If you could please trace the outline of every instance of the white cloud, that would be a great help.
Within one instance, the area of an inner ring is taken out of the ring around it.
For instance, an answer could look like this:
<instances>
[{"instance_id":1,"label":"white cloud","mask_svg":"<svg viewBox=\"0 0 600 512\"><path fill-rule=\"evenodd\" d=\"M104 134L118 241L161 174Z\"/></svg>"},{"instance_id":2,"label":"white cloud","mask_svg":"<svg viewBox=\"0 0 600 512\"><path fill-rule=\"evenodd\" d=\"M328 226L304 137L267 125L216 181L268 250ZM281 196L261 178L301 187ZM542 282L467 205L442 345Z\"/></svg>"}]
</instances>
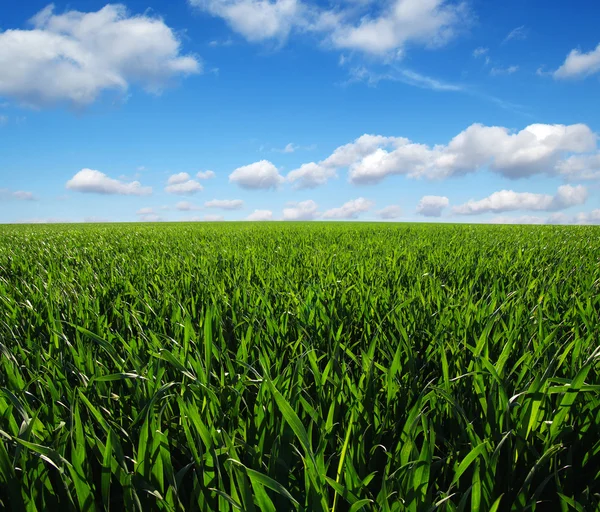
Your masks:
<instances>
[{"instance_id":1,"label":"white cloud","mask_svg":"<svg viewBox=\"0 0 600 512\"><path fill-rule=\"evenodd\" d=\"M190 180L191 176L187 173L183 172L169 176L167 183L169 185L175 185L184 183Z\"/></svg>"},{"instance_id":2,"label":"white cloud","mask_svg":"<svg viewBox=\"0 0 600 512\"><path fill-rule=\"evenodd\" d=\"M487 169L510 179L518 179L540 174L560 176L567 180L600 178L600 153L597 148L597 135L585 124L564 125L534 124L516 132L503 127L473 124L450 140L447 144L426 145L405 138L366 134L347 144L338 147L330 156L319 162L308 162L287 174L286 180L294 184L296 188L312 188L324 184L342 168L348 168L349 181L355 184L371 184L379 182L389 176L402 175L412 178L442 179L471 173Z\"/></svg>"},{"instance_id":3,"label":"white cloud","mask_svg":"<svg viewBox=\"0 0 600 512\"><path fill-rule=\"evenodd\" d=\"M376 212L376 215L381 219L385 219L387 220L392 219L396 219L401 217L403 213L401 207L397 205L390 205Z\"/></svg>"},{"instance_id":4,"label":"white cloud","mask_svg":"<svg viewBox=\"0 0 600 512\"><path fill-rule=\"evenodd\" d=\"M144 222L158 222L163 220L155 211L152 207L146 207L139 209L136 213L138 216L138 220Z\"/></svg>"},{"instance_id":5,"label":"white cloud","mask_svg":"<svg viewBox=\"0 0 600 512\"><path fill-rule=\"evenodd\" d=\"M167 185L165 191L171 194L182 195L192 195L199 191L203 190L203 186L198 182L192 179L188 173L182 172L170 176L167 182Z\"/></svg>"},{"instance_id":6,"label":"white cloud","mask_svg":"<svg viewBox=\"0 0 600 512\"><path fill-rule=\"evenodd\" d=\"M278 169L269 161L265 160L261 161L235 169L229 176L229 181L236 184L242 188L249 189L265 189L276 188L285 180L279 173Z\"/></svg>"},{"instance_id":7,"label":"white cloud","mask_svg":"<svg viewBox=\"0 0 600 512\"><path fill-rule=\"evenodd\" d=\"M589 212L581 212L575 215L567 215L562 212L557 212L552 214L545 218L539 216L525 215L515 217L499 215L493 218L488 222L495 224L541 224L564 225L574 225L572 224L589 225L600 224L600 208Z\"/></svg>"},{"instance_id":8,"label":"white cloud","mask_svg":"<svg viewBox=\"0 0 600 512\"><path fill-rule=\"evenodd\" d=\"M225 47L232 46L235 42L230 38L223 40L213 40L209 42L209 46L212 47ZM190 2L193 3L195 2Z\"/></svg>"},{"instance_id":9,"label":"white cloud","mask_svg":"<svg viewBox=\"0 0 600 512\"><path fill-rule=\"evenodd\" d=\"M312 200L308 200L289 204L283 211L283 216L284 220L310 220L315 219L318 215L318 206L316 202Z\"/></svg>"},{"instance_id":10,"label":"white cloud","mask_svg":"<svg viewBox=\"0 0 600 512\"><path fill-rule=\"evenodd\" d=\"M507 35L503 41L503 44L508 42L512 40L523 40L527 38L528 33L528 29L523 25L514 29Z\"/></svg>"},{"instance_id":11,"label":"white cloud","mask_svg":"<svg viewBox=\"0 0 600 512\"><path fill-rule=\"evenodd\" d=\"M8 189L0 188L0 199L13 199L25 201L32 201L37 200L35 196L32 192L19 190L17 191L11 191Z\"/></svg>"},{"instance_id":12,"label":"white cloud","mask_svg":"<svg viewBox=\"0 0 600 512\"><path fill-rule=\"evenodd\" d=\"M359 214L368 211L373 206L373 202L362 197L347 202L340 207L328 210L323 214L323 218L330 219L352 219L358 217Z\"/></svg>"},{"instance_id":13,"label":"white cloud","mask_svg":"<svg viewBox=\"0 0 600 512\"><path fill-rule=\"evenodd\" d=\"M524 215L524 216L513 217L507 216L497 216L491 219L490 222L492 224L544 224L547 222L544 218L537 216Z\"/></svg>"},{"instance_id":14,"label":"white cloud","mask_svg":"<svg viewBox=\"0 0 600 512\"><path fill-rule=\"evenodd\" d=\"M215 16L224 19L234 31L240 34L250 41L256 42L271 39L285 40L294 26L304 23L304 8L300 0L189 0L190 4L200 8Z\"/></svg>"},{"instance_id":15,"label":"white cloud","mask_svg":"<svg viewBox=\"0 0 600 512\"><path fill-rule=\"evenodd\" d=\"M473 52L473 56L476 58L480 57L487 54L489 50L488 48L484 47L477 47Z\"/></svg>"},{"instance_id":16,"label":"white cloud","mask_svg":"<svg viewBox=\"0 0 600 512\"><path fill-rule=\"evenodd\" d=\"M557 164L556 169L561 176L568 180L593 180L600 179L600 153L597 154L572 156L566 159L561 161Z\"/></svg>"},{"instance_id":17,"label":"white cloud","mask_svg":"<svg viewBox=\"0 0 600 512\"><path fill-rule=\"evenodd\" d=\"M394 0L381 10L377 17L360 16L357 21L349 19L348 13L322 13L319 25L329 31L329 39L334 46L341 49L357 50L376 55L385 55L391 53L401 56L408 43L429 46L441 46L456 36L470 22L470 15L465 2L453 3L443 0Z\"/></svg>"},{"instance_id":18,"label":"white cloud","mask_svg":"<svg viewBox=\"0 0 600 512\"><path fill-rule=\"evenodd\" d=\"M12 196L18 200L23 200L30 201L35 200L35 197L32 192L24 191L19 190L12 193Z\"/></svg>"},{"instance_id":19,"label":"white cloud","mask_svg":"<svg viewBox=\"0 0 600 512\"><path fill-rule=\"evenodd\" d=\"M268 221L273 220L273 215L272 211L268 210L259 210L257 209L251 214L247 217L246 216L246 220L251 221Z\"/></svg>"},{"instance_id":20,"label":"white cloud","mask_svg":"<svg viewBox=\"0 0 600 512\"><path fill-rule=\"evenodd\" d=\"M3 126L7 124L8 122L8 116L4 115L0 115L0 126Z\"/></svg>"},{"instance_id":21,"label":"white cloud","mask_svg":"<svg viewBox=\"0 0 600 512\"><path fill-rule=\"evenodd\" d=\"M152 187L143 187L139 181L125 182L114 179L99 171L90 169L83 169L67 182L66 188L74 191L86 193L92 193L108 195L133 195L140 196L152 194Z\"/></svg>"},{"instance_id":22,"label":"white cloud","mask_svg":"<svg viewBox=\"0 0 600 512\"><path fill-rule=\"evenodd\" d=\"M204 205L207 208L218 208L228 210L237 210L243 208L244 204L243 200L221 200L213 199L213 200L205 202Z\"/></svg>"},{"instance_id":23,"label":"white cloud","mask_svg":"<svg viewBox=\"0 0 600 512\"><path fill-rule=\"evenodd\" d=\"M524 210L535 211L558 211L576 205L584 204L588 195L585 187L581 186L574 187L569 185L564 185L559 187L557 193L553 196L545 194L526 193L520 193L509 190L504 190L494 193L488 197L478 201L471 200L464 204L453 208L453 213L461 215L475 215L493 212L498 213L510 211Z\"/></svg>"},{"instance_id":24,"label":"white cloud","mask_svg":"<svg viewBox=\"0 0 600 512\"><path fill-rule=\"evenodd\" d=\"M180 211L194 211L202 209L192 203L185 201L181 201L176 204L175 208Z\"/></svg>"},{"instance_id":25,"label":"white cloud","mask_svg":"<svg viewBox=\"0 0 600 512\"><path fill-rule=\"evenodd\" d=\"M502 127L474 124L456 136L446 145L427 146L399 137L363 136L356 141L367 137L370 144L362 146L357 152L354 143L338 148L323 164L331 161L338 166L349 166L349 180L356 184L376 183L391 175L406 175L412 178L438 179L470 173L486 168L509 178L515 179L540 174L557 174L556 166L567 153L582 153L592 151L596 148L596 135L585 124L567 125L533 124L516 133Z\"/></svg>"},{"instance_id":26,"label":"white cloud","mask_svg":"<svg viewBox=\"0 0 600 512\"><path fill-rule=\"evenodd\" d=\"M160 222L163 220L158 214L152 213L151 214L139 215L139 220L143 222Z\"/></svg>"},{"instance_id":27,"label":"white cloud","mask_svg":"<svg viewBox=\"0 0 600 512\"><path fill-rule=\"evenodd\" d=\"M284 148L280 150L275 150L284 153L293 153L300 148L299 147L299 146L293 143L288 143Z\"/></svg>"},{"instance_id":28,"label":"white cloud","mask_svg":"<svg viewBox=\"0 0 600 512\"><path fill-rule=\"evenodd\" d=\"M209 222L219 222L224 220L224 216L222 215L212 214L208 214L203 217L203 219L204 221Z\"/></svg>"},{"instance_id":29,"label":"white cloud","mask_svg":"<svg viewBox=\"0 0 600 512\"><path fill-rule=\"evenodd\" d=\"M335 169L312 162L304 164L299 168L292 171L286 176L287 181L293 183L295 188L299 189L314 188L318 186L326 184L329 179L336 176Z\"/></svg>"},{"instance_id":30,"label":"white cloud","mask_svg":"<svg viewBox=\"0 0 600 512\"><path fill-rule=\"evenodd\" d=\"M369 2L355 2L337 5L335 10L322 9L317 2L310 3L299 0L188 0L191 4L225 20L232 29L250 41L276 40L283 42L293 30L322 34L329 46L341 49L356 50L371 54L400 56L408 44L417 44L430 47L441 46L456 36L470 21L470 14L465 2L452 2L445 0L392 0L373 16L369 15Z\"/></svg>"},{"instance_id":31,"label":"white cloud","mask_svg":"<svg viewBox=\"0 0 600 512\"><path fill-rule=\"evenodd\" d=\"M449 204L449 199L444 196L435 196L429 195L421 198L417 206L416 211L419 214L428 217L440 217L443 211Z\"/></svg>"},{"instance_id":32,"label":"white cloud","mask_svg":"<svg viewBox=\"0 0 600 512\"><path fill-rule=\"evenodd\" d=\"M59 218L54 218L50 217L48 218L37 218L21 219L15 222L18 224L64 224L73 223L73 221L69 219Z\"/></svg>"},{"instance_id":33,"label":"white cloud","mask_svg":"<svg viewBox=\"0 0 600 512\"><path fill-rule=\"evenodd\" d=\"M339 147L327 158L320 163L326 167L335 168L347 167L363 157L370 154L375 150L379 148L399 144L408 140L403 138L381 136L379 135L364 134L352 142Z\"/></svg>"},{"instance_id":34,"label":"white cloud","mask_svg":"<svg viewBox=\"0 0 600 512\"><path fill-rule=\"evenodd\" d=\"M588 213L580 213L575 217L576 223L581 224L600 224L600 209L596 209Z\"/></svg>"},{"instance_id":35,"label":"white cloud","mask_svg":"<svg viewBox=\"0 0 600 512\"><path fill-rule=\"evenodd\" d=\"M70 11L56 15L52 3L32 18L33 30L7 30L0 33L0 95L13 98L22 103L38 107L64 102L80 106L92 103L103 91L110 90L125 92L132 83L138 84L151 92L159 92L176 76L201 72L201 65L195 56L181 54L181 45L173 30L160 19L147 14L131 16L122 4L110 4L96 12Z\"/></svg>"},{"instance_id":36,"label":"white cloud","mask_svg":"<svg viewBox=\"0 0 600 512\"><path fill-rule=\"evenodd\" d=\"M519 66L513 65L505 68L499 67L493 67L490 71L490 75L492 76L507 75L511 75L515 73L519 70Z\"/></svg>"},{"instance_id":37,"label":"white cloud","mask_svg":"<svg viewBox=\"0 0 600 512\"><path fill-rule=\"evenodd\" d=\"M438 91L462 92L469 93L468 89L461 85L445 82L433 77L427 76L413 71L409 69L395 69L389 70L385 73L377 73L372 71L363 65L349 69L350 78L347 83L358 82L366 82L369 86L376 85L381 81L387 81L398 82L424 89Z\"/></svg>"},{"instance_id":38,"label":"white cloud","mask_svg":"<svg viewBox=\"0 0 600 512\"><path fill-rule=\"evenodd\" d=\"M203 180L210 179L212 179L216 177L216 173L211 170L206 170L208 171L200 171L196 174L196 178Z\"/></svg>"},{"instance_id":39,"label":"white cloud","mask_svg":"<svg viewBox=\"0 0 600 512\"><path fill-rule=\"evenodd\" d=\"M583 53L577 49L573 49L568 55L564 63L554 73L554 77L558 79L585 77L596 73L600 71L600 43L596 48L587 53Z\"/></svg>"},{"instance_id":40,"label":"white cloud","mask_svg":"<svg viewBox=\"0 0 600 512\"><path fill-rule=\"evenodd\" d=\"M386 147L406 141L407 139L366 134L358 138L352 142L339 147L328 157L324 160L318 163L312 162L307 163L289 173L286 178L289 182L294 183L295 188L301 189L308 188L314 188L318 186L326 184L329 179L337 176L336 170L340 168L347 167L354 163L361 158L371 153L380 147Z\"/></svg>"},{"instance_id":41,"label":"white cloud","mask_svg":"<svg viewBox=\"0 0 600 512\"><path fill-rule=\"evenodd\" d=\"M548 216L545 221L546 224L552 224L556 225L563 224L569 224L573 223L573 219L566 214L562 212L555 212Z\"/></svg>"},{"instance_id":42,"label":"white cloud","mask_svg":"<svg viewBox=\"0 0 600 512\"><path fill-rule=\"evenodd\" d=\"M395 80L417 87L424 89L428 89L436 91L443 91L462 92L466 91L464 86L446 82L409 70L405 69L400 71L400 75L390 79Z\"/></svg>"}]
</instances>

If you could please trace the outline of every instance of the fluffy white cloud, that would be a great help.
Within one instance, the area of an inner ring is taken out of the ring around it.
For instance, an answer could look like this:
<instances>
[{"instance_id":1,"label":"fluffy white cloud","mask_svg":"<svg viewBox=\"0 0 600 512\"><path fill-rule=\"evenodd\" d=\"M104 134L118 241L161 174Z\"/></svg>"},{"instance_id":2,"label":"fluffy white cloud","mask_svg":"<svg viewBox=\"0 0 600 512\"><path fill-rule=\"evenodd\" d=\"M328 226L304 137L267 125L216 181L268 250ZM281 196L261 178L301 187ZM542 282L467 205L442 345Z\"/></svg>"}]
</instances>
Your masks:
<instances>
[{"instance_id":1,"label":"fluffy white cloud","mask_svg":"<svg viewBox=\"0 0 600 512\"><path fill-rule=\"evenodd\" d=\"M191 177L188 173L182 172L170 176L167 181L168 186L169 185L175 185L184 183L190 180L192 178Z\"/></svg>"},{"instance_id":2,"label":"fluffy white cloud","mask_svg":"<svg viewBox=\"0 0 600 512\"><path fill-rule=\"evenodd\" d=\"M236 184L241 187L247 189L268 189L277 187L285 180L279 173L278 169L270 161L262 160L236 169L229 175L229 181Z\"/></svg>"},{"instance_id":3,"label":"fluffy white cloud","mask_svg":"<svg viewBox=\"0 0 600 512\"><path fill-rule=\"evenodd\" d=\"M204 205L207 208L218 208L228 210L237 210L243 208L244 204L243 200L219 200L215 199L210 201L205 202Z\"/></svg>"},{"instance_id":4,"label":"fluffy white cloud","mask_svg":"<svg viewBox=\"0 0 600 512\"><path fill-rule=\"evenodd\" d=\"M283 211L283 216L284 220L312 220L318 216L318 206L316 202L312 200L308 200L289 204Z\"/></svg>"},{"instance_id":5,"label":"fluffy white cloud","mask_svg":"<svg viewBox=\"0 0 600 512\"><path fill-rule=\"evenodd\" d=\"M201 72L201 65L194 56L181 54L181 45L173 30L159 18L148 15L131 16L122 4L108 5L96 12L70 11L56 15L52 3L32 18L33 30L7 30L0 33L0 95L14 98L22 103L37 107L65 102L77 105L89 105L105 90L126 91L131 83L137 83L150 92L160 92L175 76Z\"/></svg>"},{"instance_id":6,"label":"fluffy white cloud","mask_svg":"<svg viewBox=\"0 0 600 512\"><path fill-rule=\"evenodd\" d=\"M66 188L77 192L103 194L108 195L133 195L140 196L152 194L152 187L143 187L139 181L125 182L111 178L99 171L90 169L83 169L67 182Z\"/></svg>"},{"instance_id":7,"label":"fluffy white cloud","mask_svg":"<svg viewBox=\"0 0 600 512\"><path fill-rule=\"evenodd\" d=\"M380 219L384 219L388 220L392 219L396 219L402 216L403 213L401 207L397 205L390 205L376 212L376 214Z\"/></svg>"},{"instance_id":8,"label":"fluffy white cloud","mask_svg":"<svg viewBox=\"0 0 600 512\"><path fill-rule=\"evenodd\" d=\"M327 158L320 163L324 166L334 168L348 167L362 158L370 154L377 149L407 143L408 139L403 138L389 137L378 135L364 134L352 142L339 147Z\"/></svg>"},{"instance_id":9,"label":"fluffy white cloud","mask_svg":"<svg viewBox=\"0 0 600 512\"><path fill-rule=\"evenodd\" d=\"M201 171L196 174L196 178L205 180L206 179L210 179L215 178L216 174L211 170L206 170L208 171Z\"/></svg>"},{"instance_id":10,"label":"fluffy white cloud","mask_svg":"<svg viewBox=\"0 0 600 512\"><path fill-rule=\"evenodd\" d=\"M591 75L600 71L600 43L594 50L587 53L583 53L577 49L572 50L568 55L564 63L554 73L554 77L557 79L561 79L583 77Z\"/></svg>"},{"instance_id":11,"label":"fluffy white cloud","mask_svg":"<svg viewBox=\"0 0 600 512\"><path fill-rule=\"evenodd\" d=\"M494 193L488 197L478 201L472 200L462 205L453 208L453 213L461 215L474 215L493 212L497 213L520 210L539 211L556 211L564 209L574 205L579 205L585 203L588 194L586 188L582 186L576 186L564 185L559 187L557 193L553 196L544 194L526 193L520 193L509 190L504 190Z\"/></svg>"},{"instance_id":12,"label":"fluffy white cloud","mask_svg":"<svg viewBox=\"0 0 600 512\"><path fill-rule=\"evenodd\" d=\"M222 18L229 24L232 29L243 36L248 40L256 42L271 39L278 39L282 40L286 38L294 26L304 24L304 7L301 1L297 0L189 0L190 4L200 8L215 16Z\"/></svg>"},{"instance_id":13,"label":"fluffy white cloud","mask_svg":"<svg viewBox=\"0 0 600 512\"><path fill-rule=\"evenodd\" d=\"M232 29L250 41L263 41L271 39L282 41L294 30L307 31L322 35L330 46L342 49L356 50L375 55L401 55L405 46L409 43L433 47L444 44L455 36L471 19L465 3L445 0L391 0L373 16L368 14L369 2L349 2L336 5L336 10L325 9L316 2L296 0L189 0L190 4L225 20Z\"/></svg>"},{"instance_id":14,"label":"fluffy white cloud","mask_svg":"<svg viewBox=\"0 0 600 512\"><path fill-rule=\"evenodd\" d=\"M180 211L193 211L200 210L201 208L194 204L186 201L181 201L176 204L175 208Z\"/></svg>"},{"instance_id":15,"label":"fluffy white cloud","mask_svg":"<svg viewBox=\"0 0 600 512\"><path fill-rule=\"evenodd\" d=\"M273 215L272 211L268 210L259 210L257 209L251 214L247 217L246 216L246 220L251 221L266 221L273 220Z\"/></svg>"},{"instance_id":16,"label":"fluffy white cloud","mask_svg":"<svg viewBox=\"0 0 600 512\"><path fill-rule=\"evenodd\" d=\"M202 184L192 179L188 173L182 172L181 173L175 174L169 177L165 191L171 194L182 195L192 195L199 191L203 190Z\"/></svg>"},{"instance_id":17,"label":"fluffy white cloud","mask_svg":"<svg viewBox=\"0 0 600 512\"><path fill-rule=\"evenodd\" d=\"M503 127L474 124L446 143L432 146L418 143L402 137L387 137L375 135L363 135L353 142L337 148L329 157L318 163L306 164L288 175L288 180L292 178L299 182L314 185L326 182L326 174L347 166L350 182L357 184L369 184L376 183L391 175L405 175L412 178L440 179L474 172L487 168L508 178L515 179L540 174L554 175L567 172L558 169L568 156L596 151L597 136L585 124L563 125L533 124L518 132L513 132Z\"/></svg>"},{"instance_id":18,"label":"fluffy white cloud","mask_svg":"<svg viewBox=\"0 0 600 512\"><path fill-rule=\"evenodd\" d=\"M337 176L336 170L342 168L350 166L362 158L367 156L381 147L389 147L395 144L400 144L407 141L408 139L366 134L358 138L352 142L339 147L328 157L324 160L318 163L312 162L304 164L299 168L292 171L288 174L286 179L299 189L308 188L314 188L318 186L326 184L329 179Z\"/></svg>"},{"instance_id":19,"label":"fluffy white cloud","mask_svg":"<svg viewBox=\"0 0 600 512\"><path fill-rule=\"evenodd\" d=\"M299 168L292 171L286 177L287 181L293 183L295 188L299 189L314 188L326 184L329 178L337 176L335 169L312 162L304 164Z\"/></svg>"},{"instance_id":20,"label":"fluffy white cloud","mask_svg":"<svg viewBox=\"0 0 600 512\"><path fill-rule=\"evenodd\" d=\"M421 198L417 206L416 211L419 214L428 217L440 217L443 211L449 204L449 199L444 196L435 196L429 195Z\"/></svg>"},{"instance_id":21,"label":"fluffy white cloud","mask_svg":"<svg viewBox=\"0 0 600 512\"><path fill-rule=\"evenodd\" d=\"M329 30L331 43L338 48L363 51L370 54L383 55L393 53L400 55L408 43L417 43L428 46L441 46L454 37L469 21L470 16L465 3L442 0L394 0L384 7L376 17L362 16L357 21L349 20L347 13L326 13L322 15L319 23L321 27Z\"/></svg>"},{"instance_id":22,"label":"fluffy white cloud","mask_svg":"<svg viewBox=\"0 0 600 512\"><path fill-rule=\"evenodd\" d=\"M572 156L566 159L561 161L557 164L556 169L561 176L568 180L591 180L600 179L600 153L597 154Z\"/></svg>"},{"instance_id":23,"label":"fluffy white cloud","mask_svg":"<svg viewBox=\"0 0 600 512\"><path fill-rule=\"evenodd\" d=\"M373 202L362 197L347 202L340 207L328 210L323 214L323 218L330 219L352 219L358 217L359 214L368 211L373 206Z\"/></svg>"}]
</instances>

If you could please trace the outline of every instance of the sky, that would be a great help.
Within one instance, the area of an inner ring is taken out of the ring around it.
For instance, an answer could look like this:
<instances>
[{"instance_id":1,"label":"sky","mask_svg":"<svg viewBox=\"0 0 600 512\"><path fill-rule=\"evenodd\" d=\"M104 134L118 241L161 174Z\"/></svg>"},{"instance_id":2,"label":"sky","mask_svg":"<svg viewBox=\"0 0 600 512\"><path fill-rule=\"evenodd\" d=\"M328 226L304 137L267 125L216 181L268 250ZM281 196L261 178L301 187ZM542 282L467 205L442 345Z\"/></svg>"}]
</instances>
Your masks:
<instances>
[{"instance_id":1,"label":"sky","mask_svg":"<svg viewBox=\"0 0 600 512\"><path fill-rule=\"evenodd\" d=\"M463 0L130 0L120 4L92 0L44 1L0 3L0 223L261 220L336 220L564 224L600 224L600 37L598 0Z\"/></svg>"}]
</instances>

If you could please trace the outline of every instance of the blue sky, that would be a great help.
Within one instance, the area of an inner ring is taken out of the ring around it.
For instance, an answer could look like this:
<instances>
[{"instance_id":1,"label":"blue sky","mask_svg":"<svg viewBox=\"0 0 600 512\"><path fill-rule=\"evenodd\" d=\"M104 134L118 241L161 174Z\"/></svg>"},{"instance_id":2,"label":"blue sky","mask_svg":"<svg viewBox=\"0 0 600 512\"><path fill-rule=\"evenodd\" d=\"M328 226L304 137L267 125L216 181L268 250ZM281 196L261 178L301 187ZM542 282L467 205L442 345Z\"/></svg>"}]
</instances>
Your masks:
<instances>
[{"instance_id":1,"label":"blue sky","mask_svg":"<svg viewBox=\"0 0 600 512\"><path fill-rule=\"evenodd\" d=\"M600 223L600 101L600 35L597 24L600 8L593 0L509 0L504 2L423 0L347 0L339 3L322 0L134 0L121 4L84 0L54 3L34 0L0 5L0 222L303 219L475 222Z\"/></svg>"}]
</instances>

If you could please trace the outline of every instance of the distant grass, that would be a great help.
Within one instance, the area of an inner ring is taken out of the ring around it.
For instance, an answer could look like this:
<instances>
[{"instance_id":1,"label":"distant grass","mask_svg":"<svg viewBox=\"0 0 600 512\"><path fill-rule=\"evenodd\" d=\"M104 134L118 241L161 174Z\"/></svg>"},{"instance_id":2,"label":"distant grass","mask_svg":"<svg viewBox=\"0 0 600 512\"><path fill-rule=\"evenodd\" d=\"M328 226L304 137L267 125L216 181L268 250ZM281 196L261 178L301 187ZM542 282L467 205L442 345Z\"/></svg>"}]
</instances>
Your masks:
<instances>
[{"instance_id":1,"label":"distant grass","mask_svg":"<svg viewBox=\"0 0 600 512\"><path fill-rule=\"evenodd\" d=\"M259 511L600 510L600 230L596 228L439 225L330 224L243 224L0 226L0 508L11 510L146 510Z\"/></svg>"}]
</instances>

